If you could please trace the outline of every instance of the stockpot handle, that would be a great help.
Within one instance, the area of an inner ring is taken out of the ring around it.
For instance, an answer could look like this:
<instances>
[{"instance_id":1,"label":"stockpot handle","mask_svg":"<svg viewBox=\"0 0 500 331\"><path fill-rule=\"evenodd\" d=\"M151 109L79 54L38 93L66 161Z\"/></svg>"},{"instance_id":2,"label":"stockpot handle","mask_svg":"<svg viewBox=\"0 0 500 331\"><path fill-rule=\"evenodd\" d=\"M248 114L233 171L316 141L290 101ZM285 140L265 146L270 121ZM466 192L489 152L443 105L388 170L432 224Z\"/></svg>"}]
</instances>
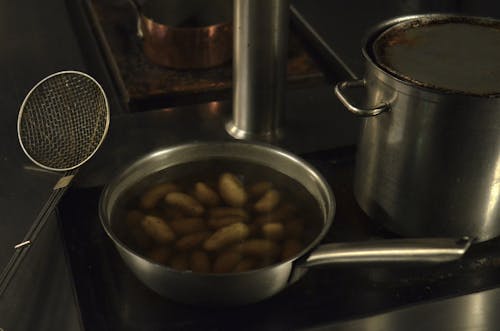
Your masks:
<instances>
[{"instance_id":1,"label":"stockpot handle","mask_svg":"<svg viewBox=\"0 0 500 331\"><path fill-rule=\"evenodd\" d=\"M412 263L438 263L452 261L461 258L472 243L471 239L466 236L460 239L443 238L390 239L376 240L360 242L344 243L334 243L322 245L312 252L303 262L299 263L299 267L308 267L324 265L358 263L385 263L389 262Z\"/></svg>"},{"instance_id":2,"label":"stockpot handle","mask_svg":"<svg viewBox=\"0 0 500 331\"><path fill-rule=\"evenodd\" d=\"M346 81L336 84L334 91L335 94L344 106L352 113L358 116L364 117L375 116L381 113L390 111L390 106L386 103L382 103L372 108L364 108L358 107L349 101L347 97L344 93L347 89L352 88L366 88L366 79L359 79L361 80L350 81Z\"/></svg>"}]
</instances>

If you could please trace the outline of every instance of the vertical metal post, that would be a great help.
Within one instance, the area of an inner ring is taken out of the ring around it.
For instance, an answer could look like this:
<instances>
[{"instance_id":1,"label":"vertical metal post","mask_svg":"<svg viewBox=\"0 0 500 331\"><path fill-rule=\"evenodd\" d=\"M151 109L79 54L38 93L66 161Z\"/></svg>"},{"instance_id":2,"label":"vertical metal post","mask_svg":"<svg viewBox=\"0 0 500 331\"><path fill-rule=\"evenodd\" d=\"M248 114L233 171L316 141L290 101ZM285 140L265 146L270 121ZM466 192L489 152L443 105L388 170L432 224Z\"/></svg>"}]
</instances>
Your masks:
<instances>
[{"instance_id":1,"label":"vertical metal post","mask_svg":"<svg viewBox=\"0 0 500 331\"><path fill-rule=\"evenodd\" d=\"M234 0L234 39L233 62L233 118L226 126L227 132L239 139L257 139L272 140L279 136L281 127L284 107L284 95L286 80L286 71L288 44L289 0Z\"/></svg>"}]
</instances>

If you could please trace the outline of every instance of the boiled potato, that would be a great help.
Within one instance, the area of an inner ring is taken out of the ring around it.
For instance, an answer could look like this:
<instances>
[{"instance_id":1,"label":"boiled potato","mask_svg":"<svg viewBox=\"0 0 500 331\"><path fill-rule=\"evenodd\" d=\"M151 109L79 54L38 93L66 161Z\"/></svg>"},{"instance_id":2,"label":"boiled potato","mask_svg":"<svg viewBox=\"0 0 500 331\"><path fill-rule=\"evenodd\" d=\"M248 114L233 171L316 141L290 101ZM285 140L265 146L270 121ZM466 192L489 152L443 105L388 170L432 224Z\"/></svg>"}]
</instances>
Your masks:
<instances>
[{"instance_id":1,"label":"boiled potato","mask_svg":"<svg viewBox=\"0 0 500 331\"><path fill-rule=\"evenodd\" d=\"M244 187L241 183L236 176L230 173L225 173L220 176L219 183L219 191L223 200L230 206L235 207L242 207L246 204L248 197Z\"/></svg>"},{"instance_id":2,"label":"boiled potato","mask_svg":"<svg viewBox=\"0 0 500 331\"><path fill-rule=\"evenodd\" d=\"M279 203L281 198L281 194L276 190L272 189L270 190L269 190L255 203L254 207L255 211L259 212L260 213L266 213L271 212Z\"/></svg>"},{"instance_id":3,"label":"boiled potato","mask_svg":"<svg viewBox=\"0 0 500 331\"><path fill-rule=\"evenodd\" d=\"M180 251L186 251L191 250L200 246L211 234L210 232L206 231L203 232L193 233L185 236L177 240L175 244L175 248Z\"/></svg>"},{"instance_id":4,"label":"boiled potato","mask_svg":"<svg viewBox=\"0 0 500 331\"><path fill-rule=\"evenodd\" d=\"M172 242L175 238L175 234L167 223L161 218L149 215L145 215L141 222L142 227L147 234L157 242L162 244Z\"/></svg>"},{"instance_id":5,"label":"boiled potato","mask_svg":"<svg viewBox=\"0 0 500 331\"><path fill-rule=\"evenodd\" d=\"M202 182L197 182L195 185L194 191L194 195L200 202L206 206L210 207L214 207L220 204L220 198L216 191L215 191L206 184Z\"/></svg>"},{"instance_id":6,"label":"boiled potato","mask_svg":"<svg viewBox=\"0 0 500 331\"><path fill-rule=\"evenodd\" d=\"M182 218L174 220L169 223L174 232L178 235L185 235L206 230L207 226L205 220L199 217L192 217L190 218Z\"/></svg>"},{"instance_id":7,"label":"boiled potato","mask_svg":"<svg viewBox=\"0 0 500 331\"><path fill-rule=\"evenodd\" d=\"M189 195L184 193L178 192L172 192L165 195L165 200L167 204L177 207L183 211L187 214L191 216L199 216L203 214L205 210L201 203Z\"/></svg>"},{"instance_id":8,"label":"boiled potato","mask_svg":"<svg viewBox=\"0 0 500 331\"><path fill-rule=\"evenodd\" d=\"M201 250L195 250L197 251L193 251L190 257L190 269L195 272L201 272L205 273L210 272L211 268L211 265L210 260L206 252L205 252Z\"/></svg>"},{"instance_id":9,"label":"boiled potato","mask_svg":"<svg viewBox=\"0 0 500 331\"><path fill-rule=\"evenodd\" d=\"M233 250L229 250L225 252L224 252L217 256L214 263L213 270L216 273L227 273L233 271L233 270L240 262L242 258L242 256L238 253Z\"/></svg>"},{"instance_id":10,"label":"boiled potato","mask_svg":"<svg viewBox=\"0 0 500 331\"><path fill-rule=\"evenodd\" d=\"M207 239L204 243L203 247L208 251L213 251L218 250L222 248L227 245L235 243L243 240L247 238L249 234L249 230L247 225L243 223L237 223L224 227L218 230Z\"/></svg>"},{"instance_id":11,"label":"boiled potato","mask_svg":"<svg viewBox=\"0 0 500 331\"><path fill-rule=\"evenodd\" d=\"M171 192L175 192L177 190L177 186L171 183L164 183L155 186L146 191L142 196L140 200L140 206L144 209L150 209L154 208L161 199L167 194Z\"/></svg>"}]
</instances>

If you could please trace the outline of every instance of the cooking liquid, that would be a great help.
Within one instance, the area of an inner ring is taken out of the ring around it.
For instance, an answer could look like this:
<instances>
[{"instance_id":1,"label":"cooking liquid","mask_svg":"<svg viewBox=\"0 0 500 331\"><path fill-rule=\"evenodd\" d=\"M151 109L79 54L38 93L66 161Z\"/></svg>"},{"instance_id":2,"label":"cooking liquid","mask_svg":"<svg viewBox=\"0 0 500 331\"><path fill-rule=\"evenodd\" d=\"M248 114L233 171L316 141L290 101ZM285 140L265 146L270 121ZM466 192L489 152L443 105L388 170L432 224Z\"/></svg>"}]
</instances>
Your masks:
<instances>
[{"instance_id":1,"label":"cooking liquid","mask_svg":"<svg viewBox=\"0 0 500 331\"><path fill-rule=\"evenodd\" d=\"M213 160L192 162L192 163L174 166L147 177L139 183L127 190L116 204L112 214L112 220L111 225L119 240L138 254L151 260L151 252L161 246L157 244L150 237L146 242L137 240L137 235L134 231L142 231L136 227L130 227L125 220L128 212L140 210L144 214L153 215L164 219L168 224L169 220L165 214L165 208L169 208L162 198L152 210L141 210L139 201L144 192L157 184L167 182L176 184L182 192L192 195L195 183L201 181L208 184L212 188L216 190L219 177L222 173L229 172L236 175L246 188L257 182L266 181L273 183L273 187L281 193L281 202L275 209L286 204L294 205L295 210L290 218L282 220L284 224L292 219L299 219L304 221L303 232L299 239L302 244L302 248L306 248L319 234L323 226L323 219L321 210L317 202L303 186L293 179L277 171L264 166L238 161L229 161L222 159ZM261 267L282 261L281 255L256 259L255 268ZM250 199L244 208L251 215L247 224L252 224L253 220L261 215L253 210L253 205L257 198ZM173 243L167 247L172 251L168 260L162 264L171 266L172 257L187 253L176 251ZM207 253L212 264L220 251ZM253 239L263 239L263 232L259 231L249 237ZM277 240L276 244L282 249L287 236L281 240ZM207 218L208 210L202 217Z\"/></svg>"}]
</instances>

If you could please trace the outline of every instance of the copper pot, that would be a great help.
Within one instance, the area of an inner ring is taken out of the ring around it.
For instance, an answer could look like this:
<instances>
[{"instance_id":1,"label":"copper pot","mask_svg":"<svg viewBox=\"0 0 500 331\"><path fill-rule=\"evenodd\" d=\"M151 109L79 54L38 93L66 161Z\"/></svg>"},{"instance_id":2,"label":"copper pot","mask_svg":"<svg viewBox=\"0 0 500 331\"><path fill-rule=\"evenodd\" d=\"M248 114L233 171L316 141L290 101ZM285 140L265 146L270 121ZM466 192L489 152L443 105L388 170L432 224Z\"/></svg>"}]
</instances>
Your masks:
<instances>
[{"instance_id":1,"label":"copper pot","mask_svg":"<svg viewBox=\"0 0 500 331\"><path fill-rule=\"evenodd\" d=\"M186 1L172 0L150 0L140 4L135 0L130 0L136 9L138 16L138 33L143 39L143 48L146 55L151 61L159 65L177 69L197 69L214 67L225 63L231 59L232 53L232 1L228 0L209 1L193 0Z\"/></svg>"}]
</instances>

